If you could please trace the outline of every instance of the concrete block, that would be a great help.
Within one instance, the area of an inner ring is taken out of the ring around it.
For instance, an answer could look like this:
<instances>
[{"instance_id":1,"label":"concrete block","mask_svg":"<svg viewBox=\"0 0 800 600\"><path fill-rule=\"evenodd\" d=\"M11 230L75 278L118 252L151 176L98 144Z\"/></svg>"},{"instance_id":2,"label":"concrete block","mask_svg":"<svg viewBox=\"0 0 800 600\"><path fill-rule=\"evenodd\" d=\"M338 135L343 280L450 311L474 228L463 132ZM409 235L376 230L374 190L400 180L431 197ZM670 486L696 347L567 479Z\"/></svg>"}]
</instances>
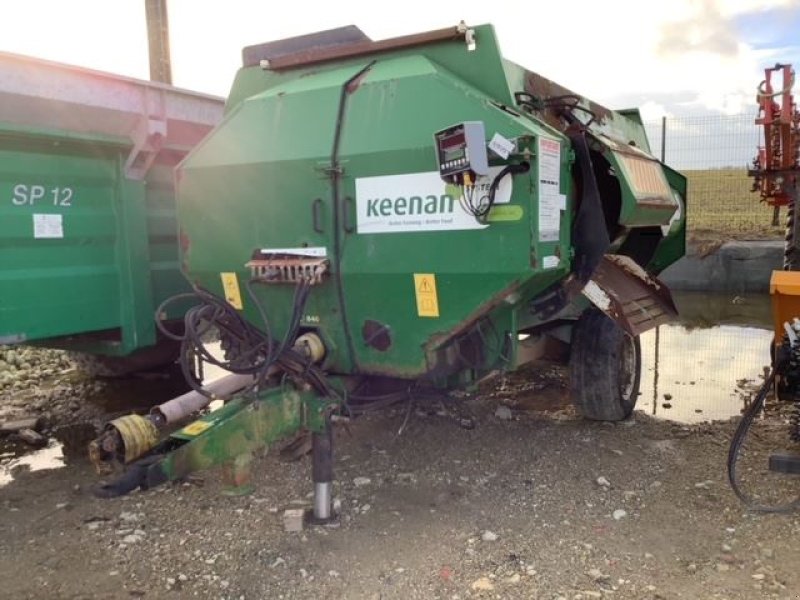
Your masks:
<instances>
[{"instance_id":1,"label":"concrete block","mask_svg":"<svg viewBox=\"0 0 800 600\"><path fill-rule=\"evenodd\" d=\"M298 532L304 530L305 514L305 509L288 509L284 511L283 517L284 529L288 532Z\"/></svg>"}]
</instances>

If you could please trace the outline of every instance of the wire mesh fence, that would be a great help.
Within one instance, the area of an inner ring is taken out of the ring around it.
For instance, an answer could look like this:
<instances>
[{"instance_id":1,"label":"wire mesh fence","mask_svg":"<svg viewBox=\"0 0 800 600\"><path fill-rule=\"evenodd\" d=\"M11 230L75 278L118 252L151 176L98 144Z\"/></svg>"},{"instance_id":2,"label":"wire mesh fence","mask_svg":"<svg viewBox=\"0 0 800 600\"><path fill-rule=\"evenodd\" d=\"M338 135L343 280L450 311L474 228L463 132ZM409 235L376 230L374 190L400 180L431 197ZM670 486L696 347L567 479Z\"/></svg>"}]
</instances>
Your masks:
<instances>
[{"instance_id":1,"label":"wire mesh fence","mask_svg":"<svg viewBox=\"0 0 800 600\"><path fill-rule=\"evenodd\" d=\"M667 164L683 173L688 179L688 203L687 214L689 235L698 238L718 238L728 236L740 239L780 238L783 233L783 217L767 205L761 202L758 193L752 191L753 180L748 176L747 171L760 144L760 128L754 124L755 112L746 114L709 116L667 117L654 121L646 121L645 125L653 153Z\"/></svg>"}]
</instances>

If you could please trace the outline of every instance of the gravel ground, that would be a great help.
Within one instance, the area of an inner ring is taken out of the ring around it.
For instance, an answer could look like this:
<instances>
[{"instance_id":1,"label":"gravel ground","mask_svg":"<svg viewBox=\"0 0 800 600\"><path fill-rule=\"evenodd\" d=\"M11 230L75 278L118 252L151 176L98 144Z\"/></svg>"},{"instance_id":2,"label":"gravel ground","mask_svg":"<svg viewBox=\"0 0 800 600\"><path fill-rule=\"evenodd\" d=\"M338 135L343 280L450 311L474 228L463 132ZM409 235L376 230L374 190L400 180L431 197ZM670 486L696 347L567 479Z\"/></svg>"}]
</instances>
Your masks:
<instances>
[{"instance_id":1,"label":"gravel ground","mask_svg":"<svg viewBox=\"0 0 800 600\"><path fill-rule=\"evenodd\" d=\"M336 429L336 495L342 506L338 527L313 527L294 534L283 531L282 510L310 503L310 461L283 462L274 449L255 462L253 477L257 492L248 497L224 497L218 473L204 472L192 480L111 500L98 500L90 494L96 477L83 457L68 455L65 468L30 472L18 468L13 481L0 488L0 598L242 598L419 599L516 598L553 600L620 599L800 598L800 515L748 515L730 491L725 478L725 460L733 422L685 426L636 414L635 419L614 425L583 421L567 406L562 368L552 366L486 382L477 392L450 402L415 406L400 436L406 408L367 417ZM27 387L40 395L42 386L68 386L70 402L39 409L57 426L60 419L77 422L71 399L93 406L89 421L108 408L82 400L87 381L71 388L69 366L63 365L31 386L6 385L0 393L0 409L7 415Z\"/></svg>"}]
</instances>

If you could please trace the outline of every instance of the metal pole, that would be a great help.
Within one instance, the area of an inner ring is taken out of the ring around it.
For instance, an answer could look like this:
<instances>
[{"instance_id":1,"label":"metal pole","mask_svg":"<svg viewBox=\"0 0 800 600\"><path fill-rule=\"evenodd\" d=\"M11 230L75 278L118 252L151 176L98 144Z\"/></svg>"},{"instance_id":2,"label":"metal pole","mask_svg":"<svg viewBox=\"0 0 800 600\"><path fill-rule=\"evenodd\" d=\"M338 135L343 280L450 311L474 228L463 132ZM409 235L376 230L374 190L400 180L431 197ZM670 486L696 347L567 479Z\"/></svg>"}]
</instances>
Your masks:
<instances>
[{"instance_id":1,"label":"metal pole","mask_svg":"<svg viewBox=\"0 0 800 600\"><path fill-rule=\"evenodd\" d=\"M332 426L327 421L324 432L312 434L312 458L313 462L312 469L312 475L314 483L313 516L316 521L328 521L333 517L332 510L333 453Z\"/></svg>"},{"instance_id":2,"label":"metal pole","mask_svg":"<svg viewBox=\"0 0 800 600\"><path fill-rule=\"evenodd\" d=\"M652 414L655 416L657 412L658 396L659 365L660 328L658 325L655 330L655 349L654 364L653 387L653 399Z\"/></svg>"},{"instance_id":3,"label":"metal pole","mask_svg":"<svg viewBox=\"0 0 800 600\"><path fill-rule=\"evenodd\" d=\"M661 143L661 162L665 164L666 136L666 116L662 116L662 120Z\"/></svg>"},{"instance_id":4,"label":"metal pole","mask_svg":"<svg viewBox=\"0 0 800 600\"><path fill-rule=\"evenodd\" d=\"M170 46L169 48L169 32L167 10L167 0L145 0L146 15L148 36L150 67L150 76L151 80L172 85Z\"/></svg>"}]
</instances>

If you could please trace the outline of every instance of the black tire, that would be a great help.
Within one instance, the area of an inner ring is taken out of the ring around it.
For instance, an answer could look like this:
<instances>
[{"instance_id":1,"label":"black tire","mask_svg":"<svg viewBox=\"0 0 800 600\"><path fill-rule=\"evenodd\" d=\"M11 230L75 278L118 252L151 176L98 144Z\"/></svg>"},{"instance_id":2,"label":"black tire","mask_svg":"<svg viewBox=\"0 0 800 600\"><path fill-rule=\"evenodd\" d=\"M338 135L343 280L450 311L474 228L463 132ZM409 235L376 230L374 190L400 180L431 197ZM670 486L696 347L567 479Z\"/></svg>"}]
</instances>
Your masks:
<instances>
[{"instance_id":1,"label":"black tire","mask_svg":"<svg viewBox=\"0 0 800 600\"><path fill-rule=\"evenodd\" d=\"M591 309L583 313L573 328L571 345L570 368L570 390L572 402L585 418L600 421L620 421L629 417L635 406L638 397L641 373L641 352L639 338L628 335L613 321L599 310Z\"/></svg>"}]
</instances>

